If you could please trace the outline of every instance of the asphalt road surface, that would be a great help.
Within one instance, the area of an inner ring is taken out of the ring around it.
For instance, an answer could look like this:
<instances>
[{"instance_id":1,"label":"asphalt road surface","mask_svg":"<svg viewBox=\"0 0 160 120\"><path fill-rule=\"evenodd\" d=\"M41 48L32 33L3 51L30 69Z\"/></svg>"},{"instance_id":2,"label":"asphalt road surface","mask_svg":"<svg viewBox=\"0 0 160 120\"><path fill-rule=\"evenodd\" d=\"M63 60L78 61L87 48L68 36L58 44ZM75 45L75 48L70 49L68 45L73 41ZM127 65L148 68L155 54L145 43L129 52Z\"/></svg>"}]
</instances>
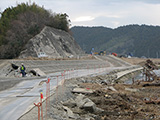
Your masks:
<instances>
[{"instance_id":1,"label":"asphalt road surface","mask_svg":"<svg viewBox=\"0 0 160 120\"><path fill-rule=\"evenodd\" d=\"M54 93L57 85L57 76L59 76L58 79L58 84L60 85L63 83L62 80L66 80L71 78L85 76L89 75L93 75L107 73L115 69L120 69L130 67L130 65L128 64L111 57L100 57L95 62L95 60L79 61L61 61L63 62L56 61L56 63L50 65L49 61L45 61L47 62L47 64L42 62L40 64L36 63L34 63L36 67L42 68L43 70L47 75L46 77L38 78L29 78L25 80L24 80L15 86L9 89L0 92L0 120L16 120L29 110L34 106L34 103L38 103L40 100L40 92L43 92L44 99L45 99L46 93L46 82L49 76L50 80L50 90L51 88L50 94ZM98 67L94 67L95 63L98 63ZM19 63L23 61L17 61L14 63L21 64ZM29 63L27 64L28 60L26 63L28 68L29 68ZM35 66L31 65L30 67L31 69ZM57 69L53 66L57 66ZM77 68L75 69L70 69L72 68ZM62 74L64 75L65 73L65 78ZM28 61L32 63L34 62ZM47 66L45 69L45 65ZM67 70L63 70L67 68ZM20 79L21 78L17 79L20 80ZM100 65L103 64L102 66Z\"/></svg>"}]
</instances>

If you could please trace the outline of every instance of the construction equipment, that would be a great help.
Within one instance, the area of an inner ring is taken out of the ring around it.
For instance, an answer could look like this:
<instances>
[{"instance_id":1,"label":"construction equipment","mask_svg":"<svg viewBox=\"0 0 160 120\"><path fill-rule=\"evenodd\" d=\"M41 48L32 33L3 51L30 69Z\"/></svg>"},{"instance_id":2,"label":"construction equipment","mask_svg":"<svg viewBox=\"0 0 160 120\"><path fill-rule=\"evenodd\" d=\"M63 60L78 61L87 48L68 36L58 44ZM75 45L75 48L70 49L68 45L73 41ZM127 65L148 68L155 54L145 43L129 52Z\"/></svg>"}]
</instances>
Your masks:
<instances>
[{"instance_id":1,"label":"construction equipment","mask_svg":"<svg viewBox=\"0 0 160 120\"><path fill-rule=\"evenodd\" d=\"M97 54L102 55L100 56L106 55L106 51L101 51Z\"/></svg>"}]
</instances>

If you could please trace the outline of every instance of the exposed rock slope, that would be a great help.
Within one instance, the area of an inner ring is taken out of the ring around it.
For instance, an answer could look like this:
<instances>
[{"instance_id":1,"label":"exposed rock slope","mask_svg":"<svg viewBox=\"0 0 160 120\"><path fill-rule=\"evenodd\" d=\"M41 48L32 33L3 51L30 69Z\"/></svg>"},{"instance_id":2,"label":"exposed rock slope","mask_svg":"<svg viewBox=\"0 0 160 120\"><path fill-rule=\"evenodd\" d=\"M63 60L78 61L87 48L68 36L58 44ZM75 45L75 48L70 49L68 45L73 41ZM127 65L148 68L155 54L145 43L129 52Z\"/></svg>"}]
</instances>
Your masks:
<instances>
[{"instance_id":1,"label":"exposed rock slope","mask_svg":"<svg viewBox=\"0 0 160 120\"><path fill-rule=\"evenodd\" d=\"M84 53L77 43L75 41L71 35L64 31L56 29L49 27L46 26L40 33L33 38L29 40L29 41L25 47L25 50L21 52L19 58L23 58L31 56L33 57L37 57L38 55L38 53L42 52L46 54L49 57L56 58L67 57L72 55L76 56L77 55L84 54Z\"/></svg>"}]
</instances>

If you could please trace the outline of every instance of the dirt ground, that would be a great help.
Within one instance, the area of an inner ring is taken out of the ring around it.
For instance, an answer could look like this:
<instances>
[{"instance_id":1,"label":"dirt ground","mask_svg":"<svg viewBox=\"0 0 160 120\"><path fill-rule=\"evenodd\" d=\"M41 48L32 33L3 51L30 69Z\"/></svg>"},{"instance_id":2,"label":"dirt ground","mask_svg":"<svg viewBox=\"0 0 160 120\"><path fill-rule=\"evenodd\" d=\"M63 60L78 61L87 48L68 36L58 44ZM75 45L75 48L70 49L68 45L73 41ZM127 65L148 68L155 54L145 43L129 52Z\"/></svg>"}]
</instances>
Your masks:
<instances>
[{"instance_id":1,"label":"dirt ground","mask_svg":"<svg viewBox=\"0 0 160 120\"><path fill-rule=\"evenodd\" d=\"M85 79L92 79L92 81L92 83L79 83L79 87L82 88L86 89L90 89L94 91L92 94L86 94L84 95L95 103L97 107L103 110L102 112L91 112L80 109L83 111L78 111L74 108L69 106L72 111L76 114L79 114L81 119L84 119L86 114L89 116L89 120L140 120L159 120L160 118L160 95L159 93L160 89L157 85L157 87L141 87L144 83L132 85L124 84L115 84L111 85L107 84L101 84L96 82L94 83L93 81L99 79L100 78L104 79L106 77L104 76L97 76L99 77L87 78L82 78ZM109 87L109 86L115 88L113 89L107 88ZM147 103L146 101L152 101L151 103ZM85 116L84 118L82 117Z\"/></svg>"},{"instance_id":2,"label":"dirt ground","mask_svg":"<svg viewBox=\"0 0 160 120\"><path fill-rule=\"evenodd\" d=\"M135 57L131 58L124 58L122 57L121 59L134 65L141 65L148 59L146 58L147 59L141 58L133 58ZM152 62L158 65L160 65L160 59L154 58L150 58L151 61L154 61Z\"/></svg>"},{"instance_id":3,"label":"dirt ground","mask_svg":"<svg viewBox=\"0 0 160 120\"><path fill-rule=\"evenodd\" d=\"M111 90L105 90L105 87L107 86L96 85L87 85L86 87L94 88L96 86L96 92L95 90L94 94L88 95L86 96L88 97L100 108L104 110L105 112L101 114L98 114L100 120L114 120L112 119L121 120L150 120L154 119L155 120L159 120L160 118L160 107L159 103L153 103L147 104L145 103L145 99L151 99L160 100L160 96L159 94L160 88L158 87L145 87L145 88L140 85L129 85L119 84L115 84L113 87L117 90L116 92Z\"/></svg>"},{"instance_id":4,"label":"dirt ground","mask_svg":"<svg viewBox=\"0 0 160 120\"><path fill-rule=\"evenodd\" d=\"M159 120L160 118L160 87L153 87L149 86L143 87L144 82L138 85L136 84L113 84L105 83L103 80L107 79L108 75L102 75L98 76L91 77L91 76L70 79L65 81L63 86L59 86L56 91L56 93L51 96L50 99L51 104L47 116L47 120ZM93 93L82 93L85 97L86 98L92 101L96 106L96 108L101 109L98 111L92 111L89 109L79 108L76 104L76 97L80 95L80 93L73 93L72 90L77 87L79 88L83 88L86 90L93 90ZM37 108L33 108L29 113L20 118L20 120L28 120L33 120L37 119ZM68 112L69 108L70 113L73 113L72 114L77 117L71 117ZM68 109L64 109L64 106L68 108ZM149 103L148 101L153 101ZM44 104L45 107L45 101L43 104ZM32 116L32 119L31 118L31 117L28 116ZM45 114L44 117L45 119Z\"/></svg>"}]
</instances>

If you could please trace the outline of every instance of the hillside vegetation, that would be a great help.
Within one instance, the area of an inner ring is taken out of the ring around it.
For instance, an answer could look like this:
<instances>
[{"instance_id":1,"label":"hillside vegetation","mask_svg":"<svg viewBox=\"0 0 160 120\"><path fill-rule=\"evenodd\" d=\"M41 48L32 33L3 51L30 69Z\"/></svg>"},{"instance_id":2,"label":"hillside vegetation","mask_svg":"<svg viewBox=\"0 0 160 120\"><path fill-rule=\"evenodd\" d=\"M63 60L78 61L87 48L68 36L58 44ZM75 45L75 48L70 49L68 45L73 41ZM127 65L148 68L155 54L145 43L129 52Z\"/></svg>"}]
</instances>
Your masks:
<instances>
[{"instance_id":1,"label":"hillside vegetation","mask_svg":"<svg viewBox=\"0 0 160 120\"><path fill-rule=\"evenodd\" d=\"M68 32L69 30L69 24L70 20L68 20L68 16L66 13L62 14L57 14L45 9L44 8L37 5L35 3L31 4L25 3L21 3L23 4L20 4L15 7L10 7L6 9L1 13L0 24L0 58L14 58L18 57L20 53L23 49L28 40L40 32L44 27L45 26L49 26L54 28L63 30Z\"/></svg>"},{"instance_id":2,"label":"hillside vegetation","mask_svg":"<svg viewBox=\"0 0 160 120\"><path fill-rule=\"evenodd\" d=\"M156 57L160 57L160 28L159 26L135 25L129 25L120 27L114 29L103 27L84 27L76 26L71 28L71 30L75 39L82 49L89 53L90 53L91 49L93 48L98 52L102 50L103 52L104 50L108 53L117 52L115 53L122 54L126 54L131 53L135 56L140 57L142 56L156 58Z\"/></svg>"}]
</instances>

